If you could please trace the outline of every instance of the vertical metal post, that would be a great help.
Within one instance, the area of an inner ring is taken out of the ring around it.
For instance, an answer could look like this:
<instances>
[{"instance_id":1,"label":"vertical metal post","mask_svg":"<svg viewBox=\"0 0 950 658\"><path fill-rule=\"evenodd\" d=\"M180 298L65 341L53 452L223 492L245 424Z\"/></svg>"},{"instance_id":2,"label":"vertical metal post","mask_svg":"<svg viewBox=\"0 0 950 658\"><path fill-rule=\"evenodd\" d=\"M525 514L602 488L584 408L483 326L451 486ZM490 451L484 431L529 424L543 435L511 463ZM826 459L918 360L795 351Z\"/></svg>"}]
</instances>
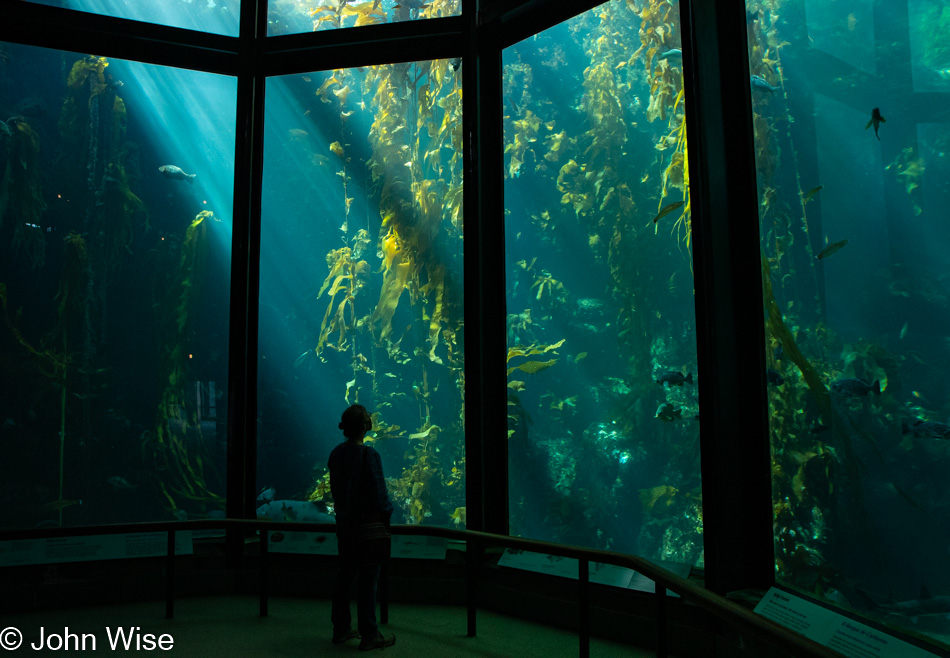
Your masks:
<instances>
[{"instance_id":1,"label":"vertical metal post","mask_svg":"<svg viewBox=\"0 0 950 658\"><path fill-rule=\"evenodd\" d=\"M585 559L578 559L578 566L579 594L579 654L580 658L588 658L590 654L590 631L589 608L589 560Z\"/></svg>"},{"instance_id":2,"label":"vertical metal post","mask_svg":"<svg viewBox=\"0 0 950 658\"><path fill-rule=\"evenodd\" d=\"M167 534L166 574L166 619L173 619L174 615L174 592L175 570L175 530L170 530Z\"/></svg>"},{"instance_id":3,"label":"vertical metal post","mask_svg":"<svg viewBox=\"0 0 950 658\"><path fill-rule=\"evenodd\" d=\"M260 608L260 616L264 617L268 616L268 587L269 583L268 556L268 538L269 534L267 530L262 528L260 532L260 553L259 558L260 562L259 569L260 579L259 586Z\"/></svg>"},{"instance_id":4,"label":"vertical metal post","mask_svg":"<svg viewBox=\"0 0 950 658\"><path fill-rule=\"evenodd\" d=\"M656 621L657 633L657 646L656 651L658 658L666 658L669 650L668 643L668 628L667 601L666 588L662 584L654 582L657 607Z\"/></svg>"},{"instance_id":5,"label":"vertical metal post","mask_svg":"<svg viewBox=\"0 0 950 658\"><path fill-rule=\"evenodd\" d=\"M504 305L497 302L504 297L505 273L498 263L504 252L504 204L502 82L501 52L493 31L479 28L477 0L463 0L463 15L467 20L469 38L462 63L465 182L463 194L465 211L464 270L466 449L466 516L468 529L508 534L508 479L497 475L507 471L507 418L505 354L506 350L506 318Z\"/></svg>"},{"instance_id":6,"label":"vertical metal post","mask_svg":"<svg viewBox=\"0 0 950 658\"><path fill-rule=\"evenodd\" d=\"M476 614L477 592L477 575L480 547L478 541L469 539L466 545L466 588L467 610L467 637L475 637L476 633Z\"/></svg>"},{"instance_id":7,"label":"vertical metal post","mask_svg":"<svg viewBox=\"0 0 950 658\"><path fill-rule=\"evenodd\" d=\"M764 309L746 16L744 2L687 0L679 4L682 24L688 141L698 362L700 375L701 455L707 589L723 595L735 589L770 587L774 575L768 413L765 367ZM743 382L743 395L736 394L735 382Z\"/></svg>"}]
</instances>

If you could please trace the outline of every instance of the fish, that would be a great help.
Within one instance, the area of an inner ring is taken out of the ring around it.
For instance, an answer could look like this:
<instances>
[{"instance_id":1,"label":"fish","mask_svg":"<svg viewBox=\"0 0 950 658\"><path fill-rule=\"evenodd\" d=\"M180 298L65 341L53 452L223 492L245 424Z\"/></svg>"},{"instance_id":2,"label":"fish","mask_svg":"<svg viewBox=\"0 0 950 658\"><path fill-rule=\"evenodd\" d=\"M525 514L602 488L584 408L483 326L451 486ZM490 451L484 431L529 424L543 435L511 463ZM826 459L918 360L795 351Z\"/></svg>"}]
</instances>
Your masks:
<instances>
[{"instance_id":1,"label":"fish","mask_svg":"<svg viewBox=\"0 0 950 658\"><path fill-rule=\"evenodd\" d=\"M660 59L666 59L671 61L675 61L682 62L682 50L677 48L673 48L660 54L658 57Z\"/></svg>"},{"instance_id":2,"label":"fish","mask_svg":"<svg viewBox=\"0 0 950 658\"><path fill-rule=\"evenodd\" d=\"M823 185L820 185L810 190L803 196L802 200L803 204L808 203L819 191L823 189Z\"/></svg>"},{"instance_id":3,"label":"fish","mask_svg":"<svg viewBox=\"0 0 950 658\"><path fill-rule=\"evenodd\" d=\"M659 406L654 417L665 422L669 422L682 417L682 410L669 403L661 403Z\"/></svg>"},{"instance_id":4,"label":"fish","mask_svg":"<svg viewBox=\"0 0 950 658\"><path fill-rule=\"evenodd\" d=\"M881 116L879 108L873 108L871 118L866 125L865 129L870 128L873 124L875 135L880 142L880 139L878 133L879 125L887 121Z\"/></svg>"},{"instance_id":5,"label":"fish","mask_svg":"<svg viewBox=\"0 0 950 658\"><path fill-rule=\"evenodd\" d=\"M844 247L848 242L848 240L842 240L828 245L818 254L817 259L822 260L832 255Z\"/></svg>"},{"instance_id":6,"label":"fish","mask_svg":"<svg viewBox=\"0 0 950 658\"><path fill-rule=\"evenodd\" d=\"M776 386L780 386L784 384L784 379L781 374L777 371L773 369L769 368L767 371L767 377L768 383Z\"/></svg>"},{"instance_id":7,"label":"fish","mask_svg":"<svg viewBox=\"0 0 950 658\"><path fill-rule=\"evenodd\" d=\"M681 386L685 383L693 384L693 379L691 372L684 376L680 371L661 371L654 380L660 385Z\"/></svg>"},{"instance_id":8,"label":"fish","mask_svg":"<svg viewBox=\"0 0 950 658\"><path fill-rule=\"evenodd\" d=\"M264 487L261 491L257 497L257 501L259 504L266 503L273 501L277 490L273 487Z\"/></svg>"},{"instance_id":9,"label":"fish","mask_svg":"<svg viewBox=\"0 0 950 658\"><path fill-rule=\"evenodd\" d=\"M902 434L913 434L915 438L929 438L950 439L950 424L944 423L937 421L924 421L920 419L913 419L913 422L902 421Z\"/></svg>"},{"instance_id":10,"label":"fish","mask_svg":"<svg viewBox=\"0 0 950 658\"><path fill-rule=\"evenodd\" d=\"M176 520L183 521L188 521L188 515L186 511L181 509L177 509L173 515Z\"/></svg>"},{"instance_id":11,"label":"fish","mask_svg":"<svg viewBox=\"0 0 950 658\"><path fill-rule=\"evenodd\" d=\"M767 91L771 93L777 91L779 87L770 85L765 79L757 75L750 75L750 83L753 90L758 89L758 90Z\"/></svg>"},{"instance_id":12,"label":"fish","mask_svg":"<svg viewBox=\"0 0 950 658\"><path fill-rule=\"evenodd\" d=\"M458 71L462 63L462 57L457 57L450 60L450 65L453 71Z\"/></svg>"},{"instance_id":13,"label":"fish","mask_svg":"<svg viewBox=\"0 0 950 658\"><path fill-rule=\"evenodd\" d=\"M843 396L860 396L873 394L877 395L881 395L880 380L876 380L872 383L869 383L865 380L858 378L842 378L831 382L831 391Z\"/></svg>"},{"instance_id":14,"label":"fish","mask_svg":"<svg viewBox=\"0 0 950 658\"><path fill-rule=\"evenodd\" d=\"M179 180L187 180L190 184L196 176L196 174L186 174L180 167L173 165L163 165L157 169L167 178Z\"/></svg>"},{"instance_id":15,"label":"fish","mask_svg":"<svg viewBox=\"0 0 950 658\"><path fill-rule=\"evenodd\" d=\"M137 485L134 485L124 478L120 476L112 476L107 479L107 482L112 486L117 489L124 490L130 490L136 488Z\"/></svg>"},{"instance_id":16,"label":"fish","mask_svg":"<svg viewBox=\"0 0 950 658\"><path fill-rule=\"evenodd\" d=\"M939 618L944 619L950 615L950 595L932 595L925 586L921 586L919 598L885 604L881 604L878 608L892 614L907 618L916 623L923 618Z\"/></svg>"},{"instance_id":17,"label":"fish","mask_svg":"<svg viewBox=\"0 0 950 658\"><path fill-rule=\"evenodd\" d=\"M656 224L660 219L673 212L684 205L684 201L678 201L669 204L660 209L659 213L653 218L652 223Z\"/></svg>"},{"instance_id":18,"label":"fish","mask_svg":"<svg viewBox=\"0 0 950 658\"><path fill-rule=\"evenodd\" d=\"M906 321L902 328L899 335L899 339L904 339L908 331L909 325Z\"/></svg>"},{"instance_id":19,"label":"fish","mask_svg":"<svg viewBox=\"0 0 950 658\"><path fill-rule=\"evenodd\" d=\"M300 367L314 351L309 349L303 353L296 359L294 364L294 368Z\"/></svg>"}]
</instances>

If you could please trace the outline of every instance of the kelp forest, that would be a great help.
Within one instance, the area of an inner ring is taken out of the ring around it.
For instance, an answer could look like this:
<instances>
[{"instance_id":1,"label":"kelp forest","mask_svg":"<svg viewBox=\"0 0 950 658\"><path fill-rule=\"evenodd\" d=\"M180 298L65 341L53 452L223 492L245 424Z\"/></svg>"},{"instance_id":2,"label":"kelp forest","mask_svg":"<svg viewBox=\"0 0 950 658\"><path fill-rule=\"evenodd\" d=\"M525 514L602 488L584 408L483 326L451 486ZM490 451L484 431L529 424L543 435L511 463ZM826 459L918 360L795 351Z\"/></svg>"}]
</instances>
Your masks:
<instances>
[{"instance_id":1,"label":"kelp forest","mask_svg":"<svg viewBox=\"0 0 950 658\"><path fill-rule=\"evenodd\" d=\"M226 311L209 321L204 294L210 226L221 224L211 210L187 211L163 185L151 152L128 132L140 105L125 98L124 83L106 58L4 45L0 46L0 115L7 118L0 126L0 263L0 362L5 382L0 398L0 440L5 455L3 477L4 527L23 528L141 521L224 512L223 443L207 399L209 382L226 380L225 359L210 359L199 333L214 328L226 354ZM24 86L24 75L44 80L42 85Z\"/></svg>"}]
</instances>

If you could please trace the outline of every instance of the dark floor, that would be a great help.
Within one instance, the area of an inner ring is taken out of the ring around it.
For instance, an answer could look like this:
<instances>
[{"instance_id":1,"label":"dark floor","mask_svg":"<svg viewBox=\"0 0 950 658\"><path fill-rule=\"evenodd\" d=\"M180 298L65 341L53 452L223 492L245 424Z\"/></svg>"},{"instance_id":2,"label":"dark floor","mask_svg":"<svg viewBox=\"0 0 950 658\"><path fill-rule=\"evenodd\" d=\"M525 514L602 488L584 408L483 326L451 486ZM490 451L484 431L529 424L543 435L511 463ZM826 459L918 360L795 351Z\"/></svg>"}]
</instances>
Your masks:
<instances>
[{"instance_id":1,"label":"dark floor","mask_svg":"<svg viewBox=\"0 0 950 658\"><path fill-rule=\"evenodd\" d=\"M92 635L85 640L85 652L111 653L109 633L120 627L128 631L137 627L141 637L168 634L174 639L172 651L155 651L159 655L200 656L317 656L330 655L407 656L428 658L486 656L529 658L533 656L578 656L578 639L576 633L505 617L485 611L478 611L478 636L466 638L466 610L460 607L425 605L391 605L389 624L381 627L384 633L395 633L397 640L395 646L375 652L358 652L359 640L336 646L330 642L329 600L270 598L269 617L260 618L257 597L228 596L177 600L174 620L164 619L164 602L139 603L3 616L0 621L0 646L16 638L11 627L22 632L23 645L18 652L30 655L63 654L64 650L33 651L27 645L39 642L42 628L46 638L70 634L69 652L74 653L84 633ZM654 657L656 652L593 638L590 647L590 656Z\"/></svg>"}]
</instances>

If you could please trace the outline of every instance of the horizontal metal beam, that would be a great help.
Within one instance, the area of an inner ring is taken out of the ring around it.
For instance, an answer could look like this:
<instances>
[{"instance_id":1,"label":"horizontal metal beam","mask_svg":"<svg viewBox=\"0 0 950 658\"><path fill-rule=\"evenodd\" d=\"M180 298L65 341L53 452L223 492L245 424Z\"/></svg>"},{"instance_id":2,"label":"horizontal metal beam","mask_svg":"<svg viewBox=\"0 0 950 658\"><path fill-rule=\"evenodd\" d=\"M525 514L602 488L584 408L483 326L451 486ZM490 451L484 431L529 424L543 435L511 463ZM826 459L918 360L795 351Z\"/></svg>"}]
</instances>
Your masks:
<instances>
[{"instance_id":1,"label":"horizontal metal beam","mask_svg":"<svg viewBox=\"0 0 950 658\"><path fill-rule=\"evenodd\" d=\"M0 23L0 40L41 47L104 56L216 73L236 75L238 68L238 38L53 7L24 2L5 4L3 19Z\"/></svg>"},{"instance_id":2,"label":"horizontal metal beam","mask_svg":"<svg viewBox=\"0 0 950 658\"><path fill-rule=\"evenodd\" d=\"M258 71L270 76L317 70L328 70L377 64L461 57L468 39L465 23L461 17L449 17L307 33L266 38L259 46Z\"/></svg>"}]
</instances>

